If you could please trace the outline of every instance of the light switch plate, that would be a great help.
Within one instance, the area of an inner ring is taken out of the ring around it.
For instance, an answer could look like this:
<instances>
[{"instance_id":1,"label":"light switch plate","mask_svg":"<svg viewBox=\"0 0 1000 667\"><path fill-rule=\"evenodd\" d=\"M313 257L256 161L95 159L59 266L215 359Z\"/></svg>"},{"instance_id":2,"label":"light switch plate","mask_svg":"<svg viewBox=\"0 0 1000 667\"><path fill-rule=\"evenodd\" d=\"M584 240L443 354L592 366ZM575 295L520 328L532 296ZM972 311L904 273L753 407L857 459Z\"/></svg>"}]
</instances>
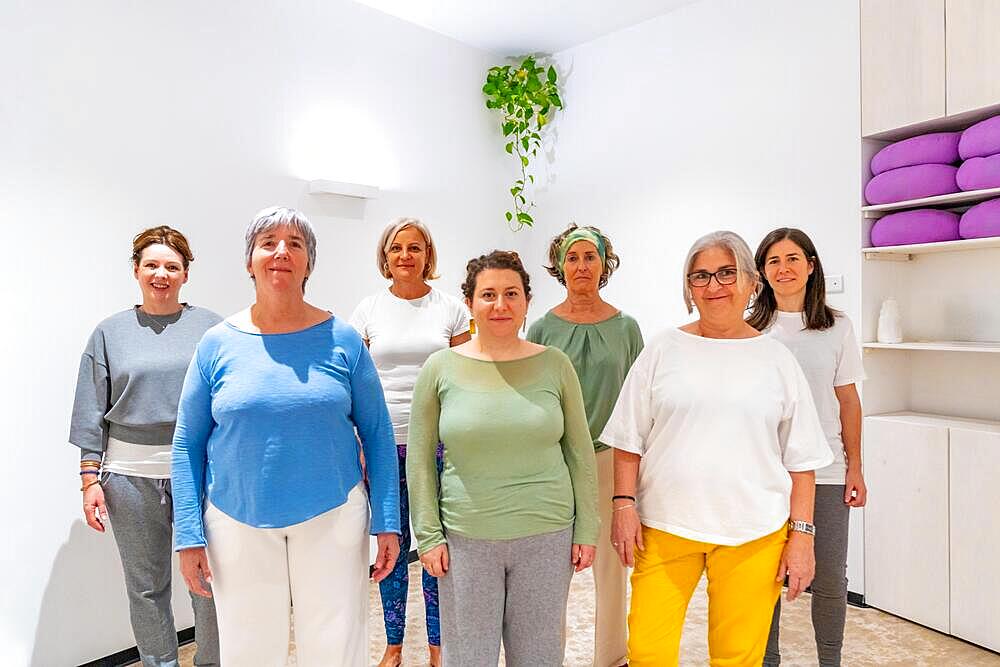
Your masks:
<instances>
[{"instance_id":1,"label":"light switch plate","mask_svg":"<svg viewBox=\"0 0 1000 667\"><path fill-rule=\"evenodd\" d=\"M844 279L842 274L837 274L833 275L825 275L826 291L828 294L839 293L844 293Z\"/></svg>"}]
</instances>

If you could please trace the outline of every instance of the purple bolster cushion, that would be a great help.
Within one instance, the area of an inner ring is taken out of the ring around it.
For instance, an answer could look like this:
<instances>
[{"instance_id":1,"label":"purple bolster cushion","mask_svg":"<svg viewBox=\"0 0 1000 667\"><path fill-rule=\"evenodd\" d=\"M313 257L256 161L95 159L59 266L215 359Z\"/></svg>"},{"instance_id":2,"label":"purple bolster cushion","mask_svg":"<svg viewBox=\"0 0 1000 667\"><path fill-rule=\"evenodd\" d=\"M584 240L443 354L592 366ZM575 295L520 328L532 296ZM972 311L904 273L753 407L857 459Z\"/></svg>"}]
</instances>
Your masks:
<instances>
[{"instance_id":1,"label":"purple bolster cushion","mask_svg":"<svg viewBox=\"0 0 1000 667\"><path fill-rule=\"evenodd\" d=\"M979 204L969 209L962 215L959 225L959 232L962 238L979 238L1000 236L1000 199L994 199Z\"/></svg>"},{"instance_id":2,"label":"purple bolster cushion","mask_svg":"<svg viewBox=\"0 0 1000 667\"><path fill-rule=\"evenodd\" d=\"M882 204L952 193L960 191L955 179L958 168L947 164L924 164L893 169L874 176L865 187L865 198L869 204Z\"/></svg>"},{"instance_id":3,"label":"purple bolster cushion","mask_svg":"<svg viewBox=\"0 0 1000 667\"><path fill-rule=\"evenodd\" d=\"M958 162L960 158L958 148L962 132L941 132L917 136L888 145L877 153L871 160L871 171L874 176L895 168L923 164L948 164Z\"/></svg>"},{"instance_id":4,"label":"purple bolster cushion","mask_svg":"<svg viewBox=\"0 0 1000 667\"><path fill-rule=\"evenodd\" d=\"M974 157L962 163L956 174L956 182L962 190L967 191L994 188L1000 187L1000 154L984 157Z\"/></svg>"},{"instance_id":5,"label":"purple bolster cushion","mask_svg":"<svg viewBox=\"0 0 1000 667\"><path fill-rule=\"evenodd\" d=\"M872 228L870 234L872 246L880 247L885 246L915 244L959 240L959 216L952 212L933 209L919 209L889 214L879 219Z\"/></svg>"},{"instance_id":6,"label":"purple bolster cushion","mask_svg":"<svg viewBox=\"0 0 1000 667\"><path fill-rule=\"evenodd\" d=\"M965 160L974 157L981 157L1000 153L1000 114L980 122L968 128L963 132L958 146L960 157Z\"/></svg>"}]
</instances>

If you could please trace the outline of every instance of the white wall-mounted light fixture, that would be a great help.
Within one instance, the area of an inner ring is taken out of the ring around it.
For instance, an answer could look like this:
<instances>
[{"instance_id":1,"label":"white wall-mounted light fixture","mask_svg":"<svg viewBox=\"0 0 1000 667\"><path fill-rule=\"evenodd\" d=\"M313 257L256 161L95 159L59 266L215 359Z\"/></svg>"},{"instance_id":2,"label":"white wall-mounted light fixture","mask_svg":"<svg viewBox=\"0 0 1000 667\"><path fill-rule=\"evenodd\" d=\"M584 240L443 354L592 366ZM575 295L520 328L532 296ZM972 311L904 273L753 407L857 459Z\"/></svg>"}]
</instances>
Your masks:
<instances>
[{"instance_id":1,"label":"white wall-mounted light fixture","mask_svg":"<svg viewBox=\"0 0 1000 667\"><path fill-rule=\"evenodd\" d=\"M310 180L308 188L309 194L331 194L361 199L376 199L380 188L375 186L327 180Z\"/></svg>"}]
</instances>

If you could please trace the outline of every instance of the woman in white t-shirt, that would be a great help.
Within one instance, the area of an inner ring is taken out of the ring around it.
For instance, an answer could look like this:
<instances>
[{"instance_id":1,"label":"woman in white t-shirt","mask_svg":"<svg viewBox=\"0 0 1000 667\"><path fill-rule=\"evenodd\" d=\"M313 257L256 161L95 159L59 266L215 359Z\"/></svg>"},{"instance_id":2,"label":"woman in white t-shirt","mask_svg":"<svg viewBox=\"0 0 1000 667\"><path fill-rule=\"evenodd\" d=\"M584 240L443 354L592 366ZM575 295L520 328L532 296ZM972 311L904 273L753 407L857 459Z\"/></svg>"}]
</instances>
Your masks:
<instances>
[{"instance_id":1,"label":"woman in white t-shirt","mask_svg":"<svg viewBox=\"0 0 1000 667\"><path fill-rule=\"evenodd\" d=\"M405 629L410 535L406 470L406 446L413 388L418 374L427 358L435 351L464 343L471 338L468 310L460 300L431 287L426 281L436 278L437 253L429 230L419 219L399 218L385 227L377 247L377 262L380 273L393 282L390 286L363 299L354 312L350 321L368 346L381 381L392 421L397 446L400 477L400 503L401 519L400 556L392 573L379 583L388 645L378 667L395 667L402 664L402 647ZM431 667L441 665L437 580L425 572L422 580ZM437 456L440 471L442 453L439 448Z\"/></svg>"},{"instance_id":2,"label":"woman in white t-shirt","mask_svg":"<svg viewBox=\"0 0 1000 667\"><path fill-rule=\"evenodd\" d=\"M699 319L678 329L667 330L649 342L632 367L600 440L615 448L615 481L612 543L624 564L634 566L629 624L629 664L633 667L678 665L680 636L689 599L704 572L708 579L709 613L708 641L712 664L755 666L761 664L773 609L787 573L791 600L810 584L814 568L812 515L815 471L832 461L803 372L786 346L748 326L742 317L760 282L748 245L733 232L715 232L695 241L684 264L684 298L690 313L697 306Z\"/></svg>"},{"instance_id":3,"label":"woman in white t-shirt","mask_svg":"<svg viewBox=\"0 0 1000 667\"><path fill-rule=\"evenodd\" d=\"M796 357L806 376L834 462L816 472L815 521L817 532L815 545L816 572L812 587L812 616L819 666L835 667L840 665L846 612L847 588L846 569L850 507L863 507L867 498L861 463L861 435L862 413L856 384L865 378L860 352L851 323L847 316L828 307L825 300L825 280L822 265L812 240L798 228L779 228L769 233L761 242L756 253L756 267L767 278L747 320L750 325L784 343ZM779 639L780 600L775 609L764 662L765 667L780 664Z\"/></svg>"}]
</instances>

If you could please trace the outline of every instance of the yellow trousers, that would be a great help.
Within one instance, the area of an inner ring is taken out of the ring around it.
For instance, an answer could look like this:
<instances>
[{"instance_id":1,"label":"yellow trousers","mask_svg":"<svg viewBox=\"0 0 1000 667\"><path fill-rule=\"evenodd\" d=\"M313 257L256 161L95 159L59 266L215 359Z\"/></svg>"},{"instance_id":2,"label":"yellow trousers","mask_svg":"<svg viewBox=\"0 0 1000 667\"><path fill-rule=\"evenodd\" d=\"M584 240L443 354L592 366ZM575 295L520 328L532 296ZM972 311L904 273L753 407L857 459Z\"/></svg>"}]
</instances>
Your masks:
<instances>
[{"instance_id":1,"label":"yellow trousers","mask_svg":"<svg viewBox=\"0 0 1000 667\"><path fill-rule=\"evenodd\" d=\"M678 665L680 640L688 603L704 571L708 575L708 637L711 667L759 667L763 658L774 608L783 584L775 579L788 530L783 528L769 535L739 546L722 546L690 540L644 526L642 532L645 550L636 552L629 617L629 667L669 667Z\"/></svg>"}]
</instances>

